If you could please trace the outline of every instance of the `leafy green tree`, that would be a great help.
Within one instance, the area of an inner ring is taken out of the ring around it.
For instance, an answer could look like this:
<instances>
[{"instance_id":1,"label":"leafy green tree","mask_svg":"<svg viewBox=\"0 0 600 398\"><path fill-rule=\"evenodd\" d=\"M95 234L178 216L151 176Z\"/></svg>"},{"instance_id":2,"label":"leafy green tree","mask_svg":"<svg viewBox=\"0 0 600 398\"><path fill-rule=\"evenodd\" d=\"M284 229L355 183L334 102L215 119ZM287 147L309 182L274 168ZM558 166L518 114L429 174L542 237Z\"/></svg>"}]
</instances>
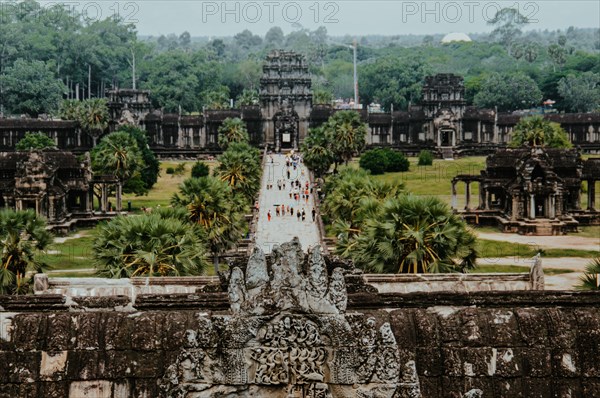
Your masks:
<instances>
[{"instance_id":1,"label":"leafy green tree","mask_svg":"<svg viewBox=\"0 0 600 398\"><path fill-rule=\"evenodd\" d=\"M171 201L173 206L181 206L187 208L190 222L202 229L204 241L212 254L216 274L218 272L219 254L235 246L242 237L244 229L244 216L247 206L241 198L234 194L229 184L217 178L209 176L207 177L186 179L179 188L179 192L174 195Z\"/></svg>"},{"instance_id":2,"label":"leafy green tree","mask_svg":"<svg viewBox=\"0 0 600 398\"><path fill-rule=\"evenodd\" d=\"M64 120L74 120L78 122L81 129L92 137L94 147L99 136L101 136L108 127L108 123L110 118L106 99L89 99L84 101L72 100L63 100L59 109L59 116Z\"/></svg>"},{"instance_id":3,"label":"leafy green tree","mask_svg":"<svg viewBox=\"0 0 600 398\"><path fill-rule=\"evenodd\" d=\"M549 121L540 116L534 116L521 119L513 129L513 135L510 144L511 147L519 147L526 144L530 146L547 146L553 148L569 148L573 146L569 141L566 133L558 123Z\"/></svg>"},{"instance_id":4,"label":"leafy green tree","mask_svg":"<svg viewBox=\"0 0 600 398\"><path fill-rule=\"evenodd\" d=\"M409 170L410 164L409 160L406 158L402 152L393 150L389 148L384 148L383 150L386 157L386 172L404 172Z\"/></svg>"},{"instance_id":5,"label":"leafy green tree","mask_svg":"<svg viewBox=\"0 0 600 398\"><path fill-rule=\"evenodd\" d=\"M491 34L491 37L496 39L507 47L509 55L511 53L511 49L514 42L522 33L521 28L530 21L515 8L503 8L498 11L492 19L488 21L488 24L494 26L494 29Z\"/></svg>"},{"instance_id":6,"label":"leafy green tree","mask_svg":"<svg viewBox=\"0 0 600 398\"><path fill-rule=\"evenodd\" d=\"M402 195L385 201L376 216L366 220L362 232L350 238L352 250L342 253L347 257L351 258L357 266L369 272L400 273L421 273L464 272L475 267L477 255L476 238L467 228L465 222L438 199L433 197L420 197L409 195Z\"/></svg>"},{"instance_id":7,"label":"leafy green tree","mask_svg":"<svg viewBox=\"0 0 600 398\"><path fill-rule=\"evenodd\" d=\"M37 216L33 210L21 211L16 211L0 208L0 294L26 294L29 290L30 281L26 279L26 274L29 269L33 269L40 273L44 265L36 256L41 251L45 250L52 240L52 236L46 229L46 223L44 219Z\"/></svg>"},{"instance_id":8,"label":"leafy green tree","mask_svg":"<svg viewBox=\"0 0 600 398\"><path fill-rule=\"evenodd\" d=\"M244 89L241 94L237 97L236 102L236 106L240 107L241 106L259 105L259 98L258 91L254 90L252 90Z\"/></svg>"},{"instance_id":9,"label":"leafy green tree","mask_svg":"<svg viewBox=\"0 0 600 398\"><path fill-rule=\"evenodd\" d=\"M264 42L268 47L275 48L279 47L283 44L284 38L284 34L281 28L276 26L270 28L267 32L265 36Z\"/></svg>"},{"instance_id":10,"label":"leafy green tree","mask_svg":"<svg viewBox=\"0 0 600 398\"><path fill-rule=\"evenodd\" d=\"M35 133L27 132L24 137L15 145L15 150L20 151L29 151L37 149L56 148L56 143L44 133L40 132Z\"/></svg>"},{"instance_id":11,"label":"leafy green tree","mask_svg":"<svg viewBox=\"0 0 600 398\"><path fill-rule=\"evenodd\" d=\"M227 150L217 158L219 165L214 169L215 176L229 185L235 194L240 194L246 201L246 203L252 203L256 194L260 187L261 170L260 155L259 151L245 142L233 143L229 145Z\"/></svg>"},{"instance_id":12,"label":"leafy green tree","mask_svg":"<svg viewBox=\"0 0 600 398\"><path fill-rule=\"evenodd\" d=\"M600 74L591 72L585 72L578 75L569 75L561 79L558 84L558 92L564 100L567 109L574 112L590 112L596 110L600 107Z\"/></svg>"},{"instance_id":13,"label":"leafy green tree","mask_svg":"<svg viewBox=\"0 0 600 398\"><path fill-rule=\"evenodd\" d=\"M333 94L330 92L326 90L321 89L319 90L315 90L313 93L313 104L326 104L330 105L333 101Z\"/></svg>"},{"instance_id":14,"label":"leafy green tree","mask_svg":"<svg viewBox=\"0 0 600 398\"><path fill-rule=\"evenodd\" d=\"M0 87L2 87L2 104L10 113L17 114L26 114L32 117L36 117L42 113L48 113L57 109L63 94L67 89L64 85L55 75L52 69L54 65L40 61L28 61L24 59L17 59L12 66L6 68L4 74L0 76Z\"/></svg>"},{"instance_id":15,"label":"leafy green tree","mask_svg":"<svg viewBox=\"0 0 600 398\"><path fill-rule=\"evenodd\" d=\"M553 62L553 70L556 71L556 66L562 67L566 63L567 59L567 53L564 47L557 44L551 44L547 50L549 55Z\"/></svg>"},{"instance_id":16,"label":"leafy green tree","mask_svg":"<svg viewBox=\"0 0 600 398\"><path fill-rule=\"evenodd\" d=\"M538 55L538 50L536 46L532 43L525 44L523 56L526 61L531 64L532 63L537 59Z\"/></svg>"},{"instance_id":17,"label":"leafy green tree","mask_svg":"<svg viewBox=\"0 0 600 398\"><path fill-rule=\"evenodd\" d=\"M337 165L343 162L346 164L357 154L364 148L367 129L366 125L360 118L359 112L351 111L339 111L329 118L324 127L325 134L329 149L333 157L334 165L334 172L337 171Z\"/></svg>"},{"instance_id":18,"label":"leafy green tree","mask_svg":"<svg viewBox=\"0 0 600 398\"><path fill-rule=\"evenodd\" d=\"M429 72L429 67L421 58L414 56L401 57L389 56L377 58L372 62L359 67L360 82L362 102L369 103L374 102L378 102L386 109L391 109L392 104L395 110L407 109L408 103L412 101L414 103L420 98L422 82L424 78Z\"/></svg>"},{"instance_id":19,"label":"leafy green tree","mask_svg":"<svg viewBox=\"0 0 600 398\"><path fill-rule=\"evenodd\" d=\"M132 192L138 194L143 194L147 192L145 185L141 177L141 172L146 166L143 160L141 152L138 147L135 138L125 131L112 133L102 139L98 145L91 151L92 167L95 174L106 175L113 175L123 183L123 192Z\"/></svg>"},{"instance_id":20,"label":"leafy green tree","mask_svg":"<svg viewBox=\"0 0 600 398\"><path fill-rule=\"evenodd\" d=\"M108 223L98 227L96 237L93 246L93 256L99 269L99 276L114 278L126 278L140 276L171 276L202 275L207 265L206 256L207 251L201 239L201 234L198 229L176 216L170 217L160 214L151 213L132 217L119 216Z\"/></svg>"},{"instance_id":21,"label":"leafy green tree","mask_svg":"<svg viewBox=\"0 0 600 398\"><path fill-rule=\"evenodd\" d=\"M204 94L204 102L205 106L209 109L217 110L222 109L226 109L230 107L229 97L229 90L227 86L222 86L214 90L209 91Z\"/></svg>"},{"instance_id":22,"label":"leafy green tree","mask_svg":"<svg viewBox=\"0 0 600 398\"><path fill-rule=\"evenodd\" d=\"M577 287L584 290L600 290L600 257L597 257L589 262L586 266L584 275L580 277L581 284Z\"/></svg>"},{"instance_id":23,"label":"leafy green tree","mask_svg":"<svg viewBox=\"0 0 600 398\"><path fill-rule=\"evenodd\" d=\"M242 143L240 142L247 143L249 140L249 136L246 127L245 123L239 118L226 118L218 129L218 143L220 147L225 151L231 143Z\"/></svg>"},{"instance_id":24,"label":"leafy green tree","mask_svg":"<svg viewBox=\"0 0 600 398\"><path fill-rule=\"evenodd\" d=\"M208 176L210 172L209 166L205 163L201 161L197 161L193 166L191 172L191 176L194 178L199 178Z\"/></svg>"},{"instance_id":25,"label":"leafy green tree","mask_svg":"<svg viewBox=\"0 0 600 398\"><path fill-rule=\"evenodd\" d=\"M535 81L528 76L522 73L512 74L502 74L494 73L487 76L482 83L482 89L475 95L474 100L475 105L484 108L494 108L496 105L499 111L510 111L529 107L540 103L542 99L542 94Z\"/></svg>"}]
</instances>

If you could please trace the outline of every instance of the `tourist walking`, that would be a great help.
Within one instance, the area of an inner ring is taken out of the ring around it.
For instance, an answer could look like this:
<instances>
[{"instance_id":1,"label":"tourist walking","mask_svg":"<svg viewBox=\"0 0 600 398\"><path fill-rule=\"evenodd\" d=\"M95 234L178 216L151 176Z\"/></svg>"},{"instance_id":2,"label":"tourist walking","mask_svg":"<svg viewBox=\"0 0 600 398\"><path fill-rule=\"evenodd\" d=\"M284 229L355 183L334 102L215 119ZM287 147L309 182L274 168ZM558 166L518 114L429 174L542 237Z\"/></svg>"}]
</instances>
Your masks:
<instances>
[{"instance_id":1,"label":"tourist walking","mask_svg":"<svg viewBox=\"0 0 600 398\"><path fill-rule=\"evenodd\" d=\"M312 216L312 221L315 222L316 216L316 210L313 208L311 212Z\"/></svg>"},{"instance_id":2,"label":"tourist walking","mask_svg":"<svg viewBox=\"0 0 600 398\"><path fill-rule=\"evenodd\" d=\"M267 214L268 221L270 222L271 220L272 215L271 214L270 209Z\"/></svg>"},{"instance_id":3,"label":"tourist walking","mask_svg":"<svg viewBox=\"0 0 600 398\"><path fill-rule=\"evenodd\" d=\"M296 214L298 222L299 220L300 222L301 214L301 213L299 209L298 209Z\"/></svg>"},{"instance_id":4,"label":"tourist walking","mask_svg":"<svg viewBox=\"0 0 600 398\"><path fill-rule=\"evenodd\" d=\"M306 215L306 213L303 207L301 214L301 217L302 221L305 221Z\"/></svg>"}]
</instances>

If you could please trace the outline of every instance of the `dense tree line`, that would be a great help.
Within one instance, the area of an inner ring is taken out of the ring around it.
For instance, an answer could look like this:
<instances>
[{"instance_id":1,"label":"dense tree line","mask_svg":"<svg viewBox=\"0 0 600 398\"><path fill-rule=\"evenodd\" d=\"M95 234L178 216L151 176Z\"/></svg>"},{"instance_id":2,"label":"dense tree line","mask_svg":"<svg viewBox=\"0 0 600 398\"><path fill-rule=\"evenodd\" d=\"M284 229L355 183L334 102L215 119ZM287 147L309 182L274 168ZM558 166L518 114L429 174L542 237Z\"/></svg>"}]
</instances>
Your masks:
<instances>
[{"instance_id":1,"label":"dense tree line","mask_svg":"<svg viewBox=\"0 0 600 398\"><path fill-rule=\"evenodd\" d=\"M333 97L351 98L353 93L351 37L331 37L323 26L314 30L297 28L286 34L278 27L273 27L263 37L246 29L230 37L214 38L191 37L188 32L157 37L138 37L135 27L114 16L100 20L91 20L59 4L42 6L34 0L27 0L12 8L8 2L0 11L0 110L8 114L27 114L33 116L57 111L61 99L104 97L106 90L112 87L150 89L154 106L170 112L194 113L206 108L228 107L232 98L238 105L257 103L257 94L264 57L273 49L279 48L297 51L305 55L310 66L318 102L327 102ZM508 111L539 104L542 98L555 100L557 109L568 111L589 111L598 109L600 97L599 29L570 28L565 31L523 31L527 23L521 16L506 8L490 21L494 28L491 34L473 35L474 42L440 44L440 35L418 36L367 36L359 39L357 52L360 96L363 104L378 102L387 110L401 110L420 100L420 89L424 75L445 72L464 75L469 103L484 106L497 103L500 109ZM500 90L495 82L503 80L525 84L532 89L509 92Z\"/></svg>"}]
</instances>

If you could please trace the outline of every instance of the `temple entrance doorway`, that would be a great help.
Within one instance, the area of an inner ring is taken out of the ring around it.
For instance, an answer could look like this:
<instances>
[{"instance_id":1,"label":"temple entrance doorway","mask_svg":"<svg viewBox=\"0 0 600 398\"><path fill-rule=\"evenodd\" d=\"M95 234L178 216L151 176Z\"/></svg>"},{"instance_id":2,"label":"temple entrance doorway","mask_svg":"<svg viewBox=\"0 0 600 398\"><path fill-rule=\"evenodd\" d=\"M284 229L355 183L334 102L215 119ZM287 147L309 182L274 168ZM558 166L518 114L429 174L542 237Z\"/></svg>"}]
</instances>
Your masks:
<instances>
[{"instance_id":1,"label":"temple entrance doorway","mask_svg":"<svg viewBox=\"0 0 600 398\"><path fill-rule=\"evenodd\" d=\"M452 146L453 144L453 136L454 132L455 131L446 129L447 130L441 130L440 133L440 146Z\"/></svg>"},{"instance_id":2,"label":"temple entrance doorway","mask_svg":"<svg viewBox=\"0 0 600 398\"><path fill-rule=\"evenodd\" d=\"M546 205L546 197L538 195L536 195L535 198L535 217L538 218L547 218Z\"/></svg>"}]
</instances>

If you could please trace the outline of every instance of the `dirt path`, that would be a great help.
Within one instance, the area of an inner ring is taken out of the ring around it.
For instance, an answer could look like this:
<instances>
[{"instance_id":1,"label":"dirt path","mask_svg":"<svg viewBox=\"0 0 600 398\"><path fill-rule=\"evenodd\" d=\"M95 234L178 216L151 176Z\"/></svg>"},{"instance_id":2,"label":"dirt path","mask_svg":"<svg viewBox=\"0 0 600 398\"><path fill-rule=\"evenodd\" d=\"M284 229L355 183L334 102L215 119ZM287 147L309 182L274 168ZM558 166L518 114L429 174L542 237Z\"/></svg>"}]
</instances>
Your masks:
<instances>
[{"instance_id":1,"label":"dirt path","mask_svg":"<svg viewBox=\"0 0 600 398\"><path fill-rule=\"evenodd\" d=\"M531 246L536 246L546 248L578 249L583 250L600 251L600 238L589 238L570 235L566 236L528 236L515 234L501 233L479 232L475 231L479 238L483 239L515 243L519 243Z\"/></svg>"}]
</instances>

